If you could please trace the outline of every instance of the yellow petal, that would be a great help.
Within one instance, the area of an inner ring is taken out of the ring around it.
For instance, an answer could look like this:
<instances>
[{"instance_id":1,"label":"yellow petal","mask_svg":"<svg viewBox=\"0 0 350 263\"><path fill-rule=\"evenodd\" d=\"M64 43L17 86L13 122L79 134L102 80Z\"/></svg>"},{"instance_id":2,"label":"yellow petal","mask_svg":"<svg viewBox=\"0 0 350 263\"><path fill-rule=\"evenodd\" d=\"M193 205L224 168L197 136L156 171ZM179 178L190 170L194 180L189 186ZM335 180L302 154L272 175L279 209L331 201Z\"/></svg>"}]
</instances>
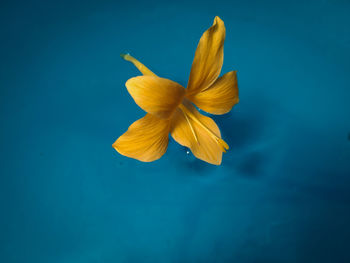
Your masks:
<instances>
[{"instance_id":1,"label":"yellow petal","mask_svg":"<svg viewBox=\"0 0 350 263\"><path fill-rule=\"evenodd\" d=\"M239 102L238 89L236 71L232 71L225 74L214 82L209 88L205 90L200 92L189 98L196 106L205 111L212 114L224 114L230 111L234 105Z\"/></svg>"},{"instance_id":2,"label":"yellow petal","mask_svg":"<svg viewBox=\"0 0 350 263\"><path fill-rule=\"evenodd\" d=\"M156 76L156 74L155 74L150 70L143 64L139 61L133 57L129 54L121 54L121 57L127 61L128 61L134 64L135 66L143 75L147 75Z\"/></svg>"},{"instance_id":3,"label":"yellow petal","mask_svg":"<svg viewBox=\"0 0 350 263\"><path fill-rule=\"evenodd\" d=\"M185 100L175 112L171 120L171 135L178 143L191 149L192 153L198 158L211 164L220 165L222 160L222 153L229 147L221 138L220 130L214 121L210 118L199 113L192 104Z\"/></svg>"},{"instance_id":4,"label":"yellow petal","mask_svg":"<svg viewBox=\"0 0 350 263\"><path fill-rule=\"evenodd\" d=\"M220 73L222 67L223 61L223 50L225 35L225 28L224 23L219 17L215 17L213 25L203 34L196 49L195 56L193 61L188 84L188 95L192 95L201 91L209 87L218 77Z\"/></svg>"},{"instance_id":5,"label":"yellow petal","mask_svg":"<svg viewBox=\"0 0 350 263\"><path fill-rule=\"evenodd\" d=\"M168 136L170 125L169 120L160 119L150 114L146 114L146 116L136 121L129 127L127 131L116 140L113 146L119 153L125 156L139 160L145 162L149 162L154 161L160 158L166 151L168 143L169 136Z\"/></svg>"},{"instance_id":6,"label":"yellow petal","mask_svg":"<svg viewBox=\"0 0 350 263\"><path fill-rule=\"evenodd\" d=\"M126 86L129 92L135 101L137 105L147 112L160 118L169 118L175 109L179 104L183 98L185 90L181 85L173 81L164 78L160 78L155 76L140 76L129 79L126 83Z\"/></svg>"}]
</instances>

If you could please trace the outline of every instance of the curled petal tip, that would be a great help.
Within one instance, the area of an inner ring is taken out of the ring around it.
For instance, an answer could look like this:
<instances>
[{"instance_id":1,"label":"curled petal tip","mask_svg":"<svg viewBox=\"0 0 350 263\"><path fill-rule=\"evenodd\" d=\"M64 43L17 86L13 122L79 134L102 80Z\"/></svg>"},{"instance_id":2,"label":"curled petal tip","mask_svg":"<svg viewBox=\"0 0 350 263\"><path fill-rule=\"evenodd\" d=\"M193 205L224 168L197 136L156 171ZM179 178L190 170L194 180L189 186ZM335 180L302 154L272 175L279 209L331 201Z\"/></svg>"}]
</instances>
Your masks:
<instances>
[{"instance_id":1,"label":"curled petal tip","mask_svg":"<svg viewBox=\"0 0 350 263\"><path fill-rule=\"evenodd\" d=\"M121 53L120 56L125 60L130 62L134 64L140 72L144 75L149 75L156 76L156 74L155 74L139 61L133 57L128 53Z\"/></svg>"},{"instance_id":2,"label":"curled petal tip","mask_svg":"<svg viewBox=\"0 0 350 263\"><path fill-rule=\"evenodd\" d=\"M220 21L220 22L224 22L223 21L219 16L215 16L214 21L214 23L216 23Z\"/></svg>"},{"instance_id":3,"label":"curled petal tip","mask_svg":"<svg viewBox=\"0 0 350 263\"><path fill-rule=\"evenodd\" d=\"M130 54L128 53L121 53L120 55L123 59L127 60L128 58L129 56L130 58Z\"/></svg>"}]
</instances>

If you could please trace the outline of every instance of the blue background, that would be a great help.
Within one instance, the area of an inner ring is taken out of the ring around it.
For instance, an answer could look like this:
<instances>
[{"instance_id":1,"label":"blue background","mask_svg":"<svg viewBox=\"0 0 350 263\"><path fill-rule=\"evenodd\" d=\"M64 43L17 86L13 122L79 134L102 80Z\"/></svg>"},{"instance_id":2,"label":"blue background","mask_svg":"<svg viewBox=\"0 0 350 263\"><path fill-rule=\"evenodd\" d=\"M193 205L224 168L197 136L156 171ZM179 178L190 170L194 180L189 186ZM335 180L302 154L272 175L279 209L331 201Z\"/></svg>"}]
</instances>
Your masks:
<instances>
[{"instance_id":1,"label":"blue background","mask_svg":"<svg viewBox=\"0 0 350 263\"><path fill-rule=\"evenodd\" d=\"M350 5L349 1L185 1L170 2L154 1L137 2L97 1L2 1L0 9L0 115L1 119L0 140L1 147L0 186L0 263L135 262L350 262L350 138ZM167 153L155 163L142 163L119 155L111 146L132 122L144 115L129 96L124 85L127 79L140 74L133 66L119 57L121 52L129 52L161 76L186 84L195 50L201 34L211 25L216 14L223 19L227 30L223 71L238 70L240 102L230 114L214 117L231 149L224 157L222 166L216 167L197 160L182 147L171 140Z\"/></svg>"}]
</instances>

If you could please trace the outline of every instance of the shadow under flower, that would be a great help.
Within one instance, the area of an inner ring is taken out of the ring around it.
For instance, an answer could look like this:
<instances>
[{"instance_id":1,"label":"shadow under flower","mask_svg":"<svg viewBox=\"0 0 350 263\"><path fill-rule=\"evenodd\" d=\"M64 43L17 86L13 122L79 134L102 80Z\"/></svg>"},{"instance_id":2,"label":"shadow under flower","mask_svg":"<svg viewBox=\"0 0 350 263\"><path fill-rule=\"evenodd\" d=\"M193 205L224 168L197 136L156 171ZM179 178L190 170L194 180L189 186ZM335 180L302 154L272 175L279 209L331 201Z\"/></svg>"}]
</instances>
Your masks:
<instances>
[{"instance_id":1,"label":"shadow under flower","mask_svg":"<svg viewBox=\"0 0 350 263\"><path fill-rule=\"evenodd\" d=\"M249 99L249 104L242 101L247 101L248 99L241 96L241 102L234 107L229 113L222 115L211 115L199 110L201 113L210 117L216 122L220 129L223 138L231 148L223 156L222 165L233 169L240 174L250 176L254 176L261 175L270 159L271 154L264 152L267 150L260 146L266 144L266 139L270 138L267 131L272 132L282 122L280 117L282 112L278 104L269 101L261 95L257 95ZM176 158L176 160L181 167L196 173L212 172L216 166L204 162L195 158L191 152L186 147L178 146L183 150L184 154L182 158ZM189 151L189 155L185 153Z\"/></svg>"},{"instance_id":2,"label":"shadow under flower","mask_svg":"<svg viewBox=\"0 0 350 263\"><path fill-rule=\"evenodd\" d=\"M278 129L283 128L286 112L276 101L272 101L262 94L256 94L252 97L242 94L240 97L240 102L227 114L216 116L211 116L220 128L223 139L229 144L230 148L228 152L223 157L223 165L228 168L234 170L240 175L253 177L264 175L274 157L274 153L271 149L272 143L270 142L278 138Z\"/></svg>"}]
</instances>

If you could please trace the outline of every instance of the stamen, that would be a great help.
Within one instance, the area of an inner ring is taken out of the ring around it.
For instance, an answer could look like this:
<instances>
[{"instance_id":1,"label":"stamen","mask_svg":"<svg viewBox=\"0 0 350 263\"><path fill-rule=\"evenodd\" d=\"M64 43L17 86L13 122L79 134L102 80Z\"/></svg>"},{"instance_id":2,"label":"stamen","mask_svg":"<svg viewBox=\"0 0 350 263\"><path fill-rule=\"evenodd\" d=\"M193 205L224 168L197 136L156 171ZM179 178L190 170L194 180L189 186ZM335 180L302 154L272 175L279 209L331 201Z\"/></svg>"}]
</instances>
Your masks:
<instances>
[{"instance_id":1,"label":"stamen","mask_svg":"<svg viewBox=\"0 0 350 263\"><path fill-rule=\"evenodd\" d=\"M207 131L212 138L213 139L218 143L221 148L223 152L226 152L229 148L228 144L222 139L220 138L216 135L206 126L193 114L182 104L180 104L179 107L184 113L185 117L187 115L198 124Z\"/></svg>"},{"instance_id":2,"label":"stamen","mask_svg":"<svg viewBox=\"0 0 350 263\"><path fill-rule=\"evenodd\" d=\"M186 120L190 127L192 133L194 137L196 142L199 144L199 142L197 136L193 127L190 121L189 120L187 115L181 107L180 108L181 110L186 119Z\"/></svg>"},{"instance_id":3,"label":"stamen","mask_svg":"<svg viewBox=\"0 0 350 263\"><path fill-rule=\"evenodd\" d=\"M223 139L219 138L217 140L222 149L223 152L225 153L229 148L228 144L223 140Z\"/></svg>"},{"instance_id":4,"label":"stamen","mask_svg":"<svg viewBox=\"0 0 350 263\"><path fill-rule=\"evenodd\" d=\"M155 74L139 61L133 57L129 54L121 54L120 56L127 61L129 61L135 65L140 72L144 75L158 76Z\"/></svg>"}]
</instances>

